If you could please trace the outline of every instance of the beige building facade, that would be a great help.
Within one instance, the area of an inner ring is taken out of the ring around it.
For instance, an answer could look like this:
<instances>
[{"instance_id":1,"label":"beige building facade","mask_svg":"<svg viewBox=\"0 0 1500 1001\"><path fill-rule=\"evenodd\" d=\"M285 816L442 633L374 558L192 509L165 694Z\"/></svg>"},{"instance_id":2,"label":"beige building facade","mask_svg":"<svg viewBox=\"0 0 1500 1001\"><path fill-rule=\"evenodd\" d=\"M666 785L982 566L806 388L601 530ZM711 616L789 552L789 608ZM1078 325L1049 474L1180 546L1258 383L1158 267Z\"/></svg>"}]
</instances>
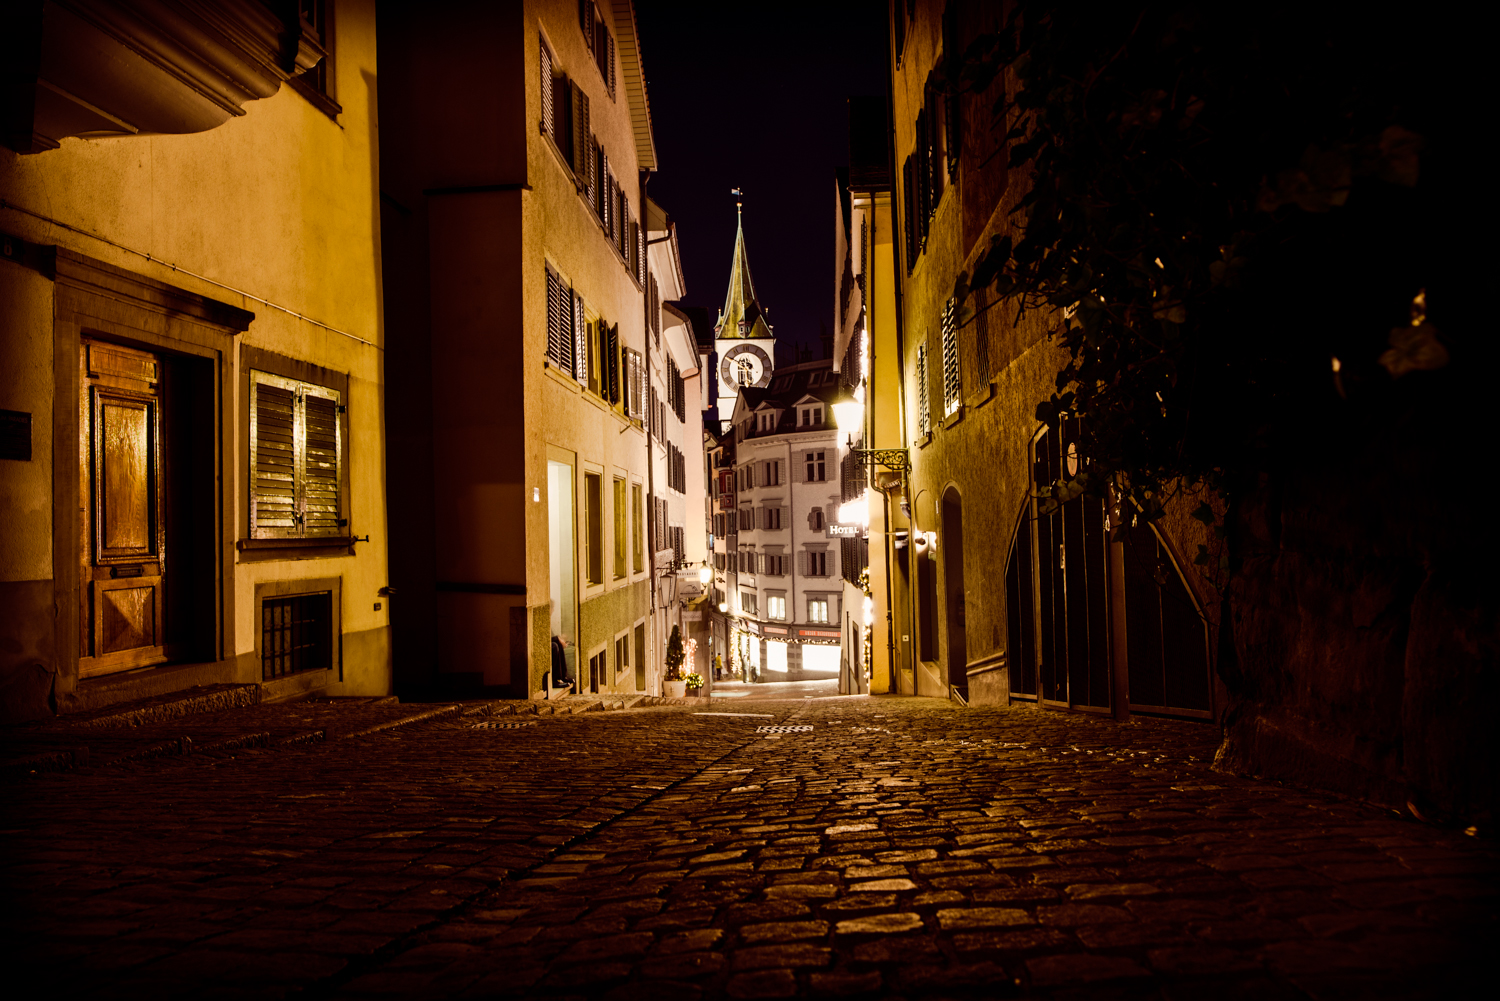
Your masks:
<instances>
[{"instance_id":1,"label":"beige building facade","mask_svg":"<svg viewBox=\"0 0 1500 1001\"><path fill-rule=\"evenodd\" d=\"M888 10L892 57L891 254L872 258L872 282L895 285L895 329L871 322L872 447L903 449L904 476L877 462L870 463L870 553L876 648L891 652L887 679L893 691L980 703L1032 702L1051 707L1124 716L1136 711L1209 718L1223 702L1212 672L1213 598L1182 560L1195 539L1172 532L1188 519L1170 517L1157 525L1086 496L1052 507L1037 492L1078 471L1077 424L1047 428L1035 418L1036 403L1051 394L1064 357L1047 335L1067 318L1059 311L1030 311L1018 320L1014 306L979 294L963 305L953 295L955 284L996 236L1022 237L1015 208L1024 191L1024 175L1005 168L1003 130L989 120L997 97L1016 81L1002 75L985 94L949 94L933 86L933 68L995 24L1001 10L990 4L893 3ZM882 432L878 423L895 415L900 425Z\"/></svg>"},{"instance_id":2,"label":"beige building facade","mask_svg":"<svg viewBox=\"0 0 1500 1001\"><path fill-rule=\"evenodd\" d=\"M643 693L654 685L651 593L658 520L652 506L659 444L649 435L653 358L660 360L662 286L681 283L671 240L657 245L645 219L646 181L656 162L632 5L551 1L468 6L441 17L419 8L394 7L384 21L383 210L393 381L389 399L393 520L398 526L391 573L403 601L397 644L403 684L414 690L541 696L555 694L561 675L579 692ZM568 643L554 671L553 637Z\"/></svg>"},{"instance_id":3,"label":"beige building facade","mask_svg":"<svg viewBox=\"0 0 1500 1001\"><path fill-rule=\"evenodd\" d=\"M13 23L35 49L34 100L9 103L0 153L0 412L5 442L0 471L0 707L7 718L31 718L211 684L259 684L266 700L314 693L377 695L391 691L384 481L383 353L375 86L377 70L373 3L327 0L298 23L284 23L259 4L224 4L216 15L116 12L108 32L93 5L38 5L35 23ZM75 53L108 50L114 55L87 62Z\"/></svg>"}]
</instances>

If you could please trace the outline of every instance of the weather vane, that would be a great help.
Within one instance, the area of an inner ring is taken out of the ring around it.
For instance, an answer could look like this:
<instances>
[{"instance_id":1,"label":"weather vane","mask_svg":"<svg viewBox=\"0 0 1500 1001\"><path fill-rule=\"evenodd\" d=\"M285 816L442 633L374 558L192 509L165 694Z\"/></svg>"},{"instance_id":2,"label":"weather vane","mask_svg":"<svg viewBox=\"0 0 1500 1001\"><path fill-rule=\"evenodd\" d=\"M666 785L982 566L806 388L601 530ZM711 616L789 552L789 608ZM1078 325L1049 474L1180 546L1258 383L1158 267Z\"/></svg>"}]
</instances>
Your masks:
<instances>
[{"instance_id":1,"label":"weather vane","mask_svg":"<svg viewBox=\"0 0 1500 1001\"><path fill-rule=\"evenodd\" d=\"M730 192L735 196L737 200L736 202L737 208L741 208L743 195L741 189L737 187Z\"/></svg>"}]
</instances>

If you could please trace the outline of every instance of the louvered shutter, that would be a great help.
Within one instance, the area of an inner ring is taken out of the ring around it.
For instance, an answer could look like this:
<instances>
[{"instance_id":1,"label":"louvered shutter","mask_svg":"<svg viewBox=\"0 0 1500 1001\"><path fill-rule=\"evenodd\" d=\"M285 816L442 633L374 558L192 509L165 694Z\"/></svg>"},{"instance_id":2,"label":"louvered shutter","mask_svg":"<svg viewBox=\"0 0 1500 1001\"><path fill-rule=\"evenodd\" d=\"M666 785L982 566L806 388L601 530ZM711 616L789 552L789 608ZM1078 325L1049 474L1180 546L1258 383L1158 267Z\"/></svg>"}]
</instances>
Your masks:
<instances>
[{"instance_id":1,"label":"louvered shutter","mask_svg":"<svg viewBox=\"0 0 1500 1001\"><path fill-rule=\"evenodd\" d=\"M611 33L606 32L607 46L607 80L609 92L612 96L615 94L616 86L615 61L615 47L613 37Z\"/></svg>"},{"instance_id":2,"label":"louvered shutter","mask_svg":"<svg viewBox=\"0 0 1500 1001\"><path fill-rule=\"evenodd\" d=\"M250 511L252 537L265 538L296 535L296 445L295 394L293 390L260 382L252 383L252 412L255 422L252 429L254 478Z\"/></svg>"},{"instance_id":3,"label":"louvered shutter","mask_svg":"<svg viewBox=\"0 0 1500 1001\"><path fill-rule=\"evenodd\" d=\"M588 379L587 324L583 300L576 290L571 293L571 333L572 357L571 373L580 383L586 386Z\"/></svg>"},{"instance_id":4,"label":"louvered shutter","mask_svg":"<svg viewBox=\"0 0 1500 1001\"><path fill-rule=\"evenodd\" d=\"M562 369L563 345L567 330L566 319L566 291L563 287L560 279L551 268L547 266L545 270L546 282L546 329L547 335L546 352L548 361L555 367Z\"/></svg>"},{"instance_id":5,"label":"louvered shutter","mask_svg":"<svg viewBox=\"0 0 1500 1001\"><path fill-rule=\"evenodd\" d=\"M611 404L618 404L620 400L619 341L617 324L608 327L607 342L607 357L606 361L608 376L608 398Z\"/></svg>"},{"instance_id":6,"label":"louvered shutter","mask_svg":"<svg viewBox=\"0 0 1500 1001\"><path fill-rule=\"evenodd\" d=\"M838 576L838 550L830 549L825 554L824 574L831 577Z\"/></svg>"},{"instance_id":7,"label":"louvered shutter","mask_svg":"<svg viewBox=\"0 0 1500 1001\"><path fill-rule=\"evenodd\" d=\"M340 511L340 449L339 402L333 392L309 387L301 392L304 413L303 484L302 508L304 536L337 536L342 534Z\"/></svg>"},{"instance_id":8,"label":"louvered shutter","mask_svg":"<svg viewBox=\"0 0 1500 1001\"><path fill-rule=\"evenodd\" d=\"M583 176L587 170L587 156L589 145L589 98L575 82L571 88L571 99L570 138L568 157L576 175Z\"/></svg>"},{"instance_id":9,"label":"louvered shutter","mask_svg":"<svg viewBox=\"0 0 1500 1001\"><path fill-rule=\"evenodd\" d=\"M581 29L584 35L587 46L591 52L593 47L594 13L594 0L579 0L579 21Z\"/></svg>"},{"instance_id":10,"label":"louvered shutter","mask_svg":"<svg viewBox=\"0 0 1500 1001\"><path fill-rule=\"evenodd\" d=\"M544 43L540 47L540 57L541 69L540 76L541 116L540 129L543 134L555 136L554 115L554 88L552 56Z\"/></svg>"},{"instance_id":11,"label":"louvered shutter","mask_svg":"<svg viewBox=\"0 0 1500 1001\"><path fill-rule=\"evenodd\" d=\"M803 550L797 552L797 575L804 577L808 576L808 555L807 551Z\"/></svg>"},{"instance_id":12,"label":"louvered shutter","mask_svg":"<svg viewBox=\"0 0 1500 1001\"><path fill-rule=\"evenodd\" d=\"M903 218L906 247L906 266L909 273L913 269L919 252L917 240L914 165L912 156L908 156L903 166L903 195L904 207Z\"/></svg>"},{"instance_id":13,"label":"louvered shutter","mask_svg":"<svg viewBox=\"0 0 1500 1001\"><path fill-rule=\"evenodd\" d=\"M962 394L959 349L956 317L957 309L956 298L951 297L945 302L941 316L942 379L944 399L944 417L951 415L960 407Z\"/></svg>"}]
</instances>

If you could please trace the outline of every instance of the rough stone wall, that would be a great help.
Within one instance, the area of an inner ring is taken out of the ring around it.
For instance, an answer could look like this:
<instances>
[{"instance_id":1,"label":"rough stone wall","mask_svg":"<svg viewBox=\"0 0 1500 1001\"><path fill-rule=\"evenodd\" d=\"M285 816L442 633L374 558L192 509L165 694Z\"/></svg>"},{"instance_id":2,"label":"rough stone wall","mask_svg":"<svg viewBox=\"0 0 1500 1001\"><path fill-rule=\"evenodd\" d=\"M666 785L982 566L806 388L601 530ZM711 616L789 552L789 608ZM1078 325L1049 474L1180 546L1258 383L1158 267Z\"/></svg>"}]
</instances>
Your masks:
<instances>
[{"instance_id":1,"label":"rough stone wall","mask_svg":"<svg viewBox=\"0 0 1500 1001\"><path fill-rule=\"evenodd\" d=\"M1399 450L1320 470L1291 472L1264 478L1238 501L1231 517L1231 548L1243 562L1227 594L1228 634L1220 644L1219 672L1231 695L1218 767L1329 788L1410 810L1429 819L1488 825L1495 812L1495 781L1500 742L1489 718L1500 694L1496 592L1486 530L1429 476L1428 460Z\"/></svg>"}]
</instances>

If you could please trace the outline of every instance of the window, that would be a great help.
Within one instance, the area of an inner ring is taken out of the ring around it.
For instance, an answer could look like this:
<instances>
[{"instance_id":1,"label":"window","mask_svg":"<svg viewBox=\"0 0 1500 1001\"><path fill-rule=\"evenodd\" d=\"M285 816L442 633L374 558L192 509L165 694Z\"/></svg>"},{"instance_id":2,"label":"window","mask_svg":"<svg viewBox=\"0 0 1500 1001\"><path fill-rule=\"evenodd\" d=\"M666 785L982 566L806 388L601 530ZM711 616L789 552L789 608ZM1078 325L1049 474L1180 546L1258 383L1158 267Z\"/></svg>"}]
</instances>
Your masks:
<instances>
[{"instance_id":1,"label":"window","mask_svg":"<svg viewBox=\"0 0 1500 1001\"><path fill-rule=\"evenodd\" d=\"M810 550L805 552L805 576L817 577L828 576L827 565L827 550Z\"/></svg>"},{"instance_id":2,"label":"window","mask_svg":"<svg viewBox=\"0 0 1500 1001\"><path fill-rule=\"evenodd\" d=\"M927 348L925 344L917 345L915 370L917 405L917 433L919 437L928 436L931 431L928 392Z\"/></svg>"},{"instance_id":3,"label":"window","mask_svg":"<svg viewBox=\"0 0 1500 1001\"><path fill-rule=\"evenodd\" d=\"M829 623L828 610L828 601L824 599L808 599L808 621L812 623Z\"/></svg>"},{"instance_id":4,"label":"window","mask_svg":"<svg viewBox=\"0 0 1500 1001\"><path fill-rule=\"evenodd\" d=\"M813 507L809 514L809 528L814 531L823 531L825 526L824 517L824 513L822 507Z\"/></svg>"},{"instance_id":5,"label":"window","mask_svg":"<svg viewBox=\"0 0 1500 1001\"><path fill-rule=\"evenodd\" d=\"M586 387L596 395L602 395L601 390L603 383L601 377L601 367L604 355L599 339L604 325L596 318L586 318L584 322L586 353L586 360L584 366L586 373Z\"/></svg>"},{"instance_id":6,"label":"window","mask_svg":"<svg viewBox=\"0 0 1500 1001\"><path fill-rule=\"evenodd\" d=\"M301 42L320 49L326 54L316 65L290 79L290 85L326 114L333 116L342 112L342 108L334 99L334 62L335 44L333 25L333 4L322 0L298 0L296 7L301 29Z\"/></svg>"},{"instance_id":7,"label":"window","mask_svg":"<svg viewBox=\"0 0 1500 1001\"><path fill-rule=\"evenodd\" d=\"M585 341L588 329L581 297L563 281L560 275L548 265L546 269L547 346L547 363L570 377L586 383L588 378L585 368Z\"/></svg>"},{"instance_id":8,"label":"window","mask_svg":"<svg viewBox=\"0 0 1500 1001\"><path fill-rule=\"evenodd\" d=\"M766 557L766 574L773 576L785 576L785 563L786 557L779 554L768 554Z\"/></svg>"},{"instance_id":9,"label":"window","mask_svg":"<svg viewBox=\"0 0 1500 1001\"><path fill-rule=\"evenodd\" d=\"M628 632L615 639L615 650L616 674L623 673L630 665L630 636Z\"/></svg>"},{"instance_id":10,"label":"window","mask_svg":"<svg viewBox=\"0 0 1500 1001\"><path fill-rule=\"evenodd\" d=\"M585 473L585 530L587 566L587 580L589 584L603 584L602 495L602 476L598 473Z\"/></svg>"},{"instance_id":11,"label":"window","mask_svg":"<svg viewBox=\"0 0 1500 1001\"><path fill-rule=\"evenodd\" d=\"M263 599L261 604L262 616L261 642L260 646L263 681L305 671L331 669L333 665L333 636L332 591Z\"/></svg>"},{"instance_id":12,"label":"window","mask_svg":"<svg viewBox=\"0 0 1500 1001\"><path fill-rule=\"evenodd\" d=\"M643 529L644 521L642 484L632 484L631 502L632 520L632 567L634 572L639 573L644 570L643 549Z\"/></svg>"},{"instance_id":13,"label":"window","mask_svg":"<svg viewBox=\"0 0 1500 1001\"><path fill-rule=\"evenodd\" d=\"M756 592L740 591L740 600L741 610L750 614L758 614L757 601L757 597Z\"/></svg>"},{"instance_id":14,"label":"window","mask_svg":"<svg viewBox=\"0 0 1500 1001\"><path fill-rule=\"evenodd\" d=\"M768 608L767 613L769 617L774 619L785 620L786 616L786 600L784 596L772 596L768 598Z\"/></svg>"},{"instance_id":15,"label":"window","mask_svg":"<svg viewBox=\"0 0 1500 1001\"><path fill-rule=\"evenodd\" d=\"M956 318L957 300L950 297L945 303L942 312L941 323L942 379L945 418L958 410L961 403L961 384L958 337Z\"/></svg>"},{"instance_id":16,"label":"window","mask_svg":"<svg viewBox=\"0 0 1500 1001\"><path fill-rule=\"evenodd\" d=\"M781 507L767 506L762 511L761 528L765 530L779 530L782 526Z\"/></svg>"},{"instance_id":17,"label":"window","mask_svg":"<svg viewBox=\"0 0 1500 1001\"><path fill-rule=\"evenodd\" d=\"M250 373L250 459L251 481L249 521L250 538L305 538L345 536L348 522L343 512L344 441L342 431L342 400L339 391L253 369Z\"/></svg>"},{"instance_id":18,"label":"window","mask_svg":"<svg viewBox=\"0 0 1500 1001\"><path fill-rule=\"evenodd\" d=\"M626 577L627 557L627 494L626 481L622 478L616 477L613 481L614 575L616 579Z\"/></svg>"},{"instance_id":19,"label":"window","mask_svg":"<svg viewBox=\"0 0 1500 1001\"><path fill-rule=\"evenodd\" d=\"M768 461L763 464L763 484L767 486L775 486L781 484L780 469L779 461Z\"/></svg>"},{"instance_id":20,"label":"window","mask_svg":"<svg viewBox=\"0 0 1500 1001\"><path fill-rule=\"evenodd\" d=\"M826 464L824 451L806 453L806 480L816 482L826 481Z\"/></svg>"}]
</instances>

